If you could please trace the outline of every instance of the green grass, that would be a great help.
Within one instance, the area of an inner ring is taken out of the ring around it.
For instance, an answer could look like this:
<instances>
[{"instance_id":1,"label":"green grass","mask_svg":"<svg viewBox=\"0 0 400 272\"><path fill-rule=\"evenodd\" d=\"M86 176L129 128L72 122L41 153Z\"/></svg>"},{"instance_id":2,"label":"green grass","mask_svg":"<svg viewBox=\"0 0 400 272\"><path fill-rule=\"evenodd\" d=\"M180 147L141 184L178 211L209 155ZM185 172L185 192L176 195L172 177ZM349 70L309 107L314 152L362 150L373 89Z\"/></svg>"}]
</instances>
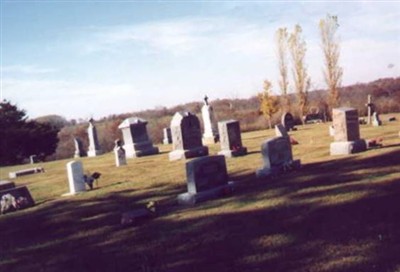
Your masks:
<instances>
[{"instance_id":1,"label":"green grass","mask_svg":"<svg viewBox=\"0 0 400 272\"><path fill-rule=\"evenodd\" d=\"M159 146L162 154L128 160L128 166L115 168L114 155L110 153L94 158L82 158L85 171L102 173L97 189L72 197L61 197L68 189L66 160L37 164L45 168L46 172L14 179L17 185L27 185L37 205L31 208L0 216L0 271L400 271L400 196L400 140L399 136L400 122L386 122L380 127L361 126L361 138L383 137L383 148L347 156L329 156L329 145L332 140L328 132L328 123L299 126L297 131L289 133L300 143L293 146L294 159L301 159L303 166L298 171L286 173L273 179L255 179L255 170L262 166L260 147L262 141L274 135L273 129L242 134L243 141L249 152L247 156L226 160L231 179L237 181L239 187L231 197L212 200L190 208L177 206L174 202L176 195L186 191L185 176L185 161L168 162L168 156L171 146ZM140 207L152 199L160 202L158 216L130 227L119 226L121 213ZM8 179L8 172L31 167L31 164L0 168L0 179ZM216 154L220 148L218 144L210 146L210 154ZM393 115L400 121L400 114ZM384 121L389 116L381 116Z\"/></svg>"}]
</instances>

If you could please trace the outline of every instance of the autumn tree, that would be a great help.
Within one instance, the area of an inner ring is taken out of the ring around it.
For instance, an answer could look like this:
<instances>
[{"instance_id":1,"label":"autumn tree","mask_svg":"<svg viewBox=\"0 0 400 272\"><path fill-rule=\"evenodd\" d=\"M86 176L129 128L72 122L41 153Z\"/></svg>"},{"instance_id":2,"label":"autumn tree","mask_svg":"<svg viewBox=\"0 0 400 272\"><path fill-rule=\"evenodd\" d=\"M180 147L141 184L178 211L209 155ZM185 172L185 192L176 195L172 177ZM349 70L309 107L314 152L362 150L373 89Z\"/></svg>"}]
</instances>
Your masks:
<instances>
[{"instance_id":1,"label":"autumn tree","mask_svg":"<svg viewBox=\"0 0 400 272\"><path fill-rule=\"evenodd\" d=\"M306 43L302 36L302 28L298 25L296 25L293 32L290 35L288 42L292 63L292 70L294 83L294 87L297 95L298 107L300 117L304 125L304 120L303 116L307 113L308 95L308 91L310 87L310 78L307 72L307 68L305 64L306 47Z\"/></svg>"},{"instance_id":2,"label":"autumn tree","mask_svg":"<svg viewBox=\"0 0 400 272\"><path fill-rule=\"evenodd\" d=\"M277 51L278 63L279 73L280 79L278 80L281 93L282 106L285 111L289 111L290 107L290 101L288 95L288 89L289 85L288 72L288 33L287 28L279 28L276 32L275 36L276 40Z\"/></svg>"},{"instance_id":3,"label":"autumn tree","mask_svg":"<svg viewBox=\"0 0 400 272\"><path fill-rule=\"evenodd\" d=\"M277 97L272 95L272 84L270 81L266 80L265 79L263 88L263 92L259 93L258 96L260 103L260 111L264 116L267 120L270 129L272 127L271 120L272 115L278 111L279 107L278 108L279 103Z\"/></svg>"},{"instance_id":4,"label":"autumn tree","mask_svg":"<svg viewBox=\"0 0 400 272\"><path fill-rule=\"evenodd\" d=\"M319 25L323 51L325 64L325 69L323 70L325 81L328 87L329 97L328 103L330 107L330 113L333 108L339 106L340 100L339 92L338 88L340 87L343 73L342 69L339 65L340 48L338 39L336 34L339 26L337 16L333 16L328 14L325 19L321 19Z\"/></svg>"}]
</instances>

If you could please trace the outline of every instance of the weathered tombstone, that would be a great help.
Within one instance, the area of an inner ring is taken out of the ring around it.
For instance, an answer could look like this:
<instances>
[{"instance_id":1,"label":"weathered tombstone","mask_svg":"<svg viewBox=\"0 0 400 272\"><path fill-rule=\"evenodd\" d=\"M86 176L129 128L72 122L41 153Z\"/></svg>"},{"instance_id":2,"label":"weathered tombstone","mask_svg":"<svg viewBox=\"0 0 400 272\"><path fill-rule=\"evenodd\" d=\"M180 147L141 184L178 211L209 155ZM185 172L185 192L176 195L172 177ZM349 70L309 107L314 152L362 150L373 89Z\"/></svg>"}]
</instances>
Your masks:
<instances>
[{"instance_id":1,"label":"weathered tombstone","mask_svg":"<svg viewBox=\"0 0 400 272\"><path fill-rule=\"evenodd\" d=\"M90 118L89 122L89 126L87 130L88 134L89 142L89 146L88 151L87 153L88 157L95 157L103 153L101 149L98 141L97 132L96 128L94 124L94 120Z\"/></svg>"},{"instance_id":2,"label":"weathered tombstone","mask_svg":"<svg viewBox=\"0 0 400 272\"><path fill-rule=\"evenodd\" d=\"M215 120L214 112L213 108L208 102L208 98L206 95L204 99L204 104L201 111L202 111L202 115L204 128L203 139L203 144L209 144L216 143L218 140L218 135L217 124Z\"/></svg>"},{"instance_id":3,"label":"weathered tombstone","mask_svg":"<svg viewBox=\"0 0 400 272\"><path fill-rule=\"evenodd\" d=\"M334 137L335 133L335 130L333 125L330 125L329 128L329 135L332 137Z\"/></svg>"},{"instance_id":4,"label":"weathered tombstone","mask_svg":"<svg viewBox=\"0 0 400 272\"><path fill-rule=\"evenodd\" d=\"M335 130L334 137L334 142L330 146L330 155L341 155L350 154L358 152L365 151L367 147L365 140L360 139L359 125L358 118L358 113L356 109L352 108L335 108L332 115L333 117L333 125Z\"/></svg>"},{"instance_id":5,"label":"weathered tombstone","mask_svg":"<svg viewBox=\"0 0 400 272\"><path fill-rule=\"evenodd\" d=\"M275 133L277 137L289 137L289 135L287 131L283 125L281 124L277 124L275 127Z\"/></svg>"},{"instance_id":6,"label":"weathered tombstone","mask_svg":"<svg viewBox=\"0 0 400 272\"><path fill-rule=\"evenodd\" d=\"M0 183L0 191L12 188L15 188L15 183L10 181L5 180L1 180Z\"/></svg>"},{"instance_id":7,"label":"weathered tombstone","mask_svg":"<svg viewBox=\"0 0 400 272\"><path fill-rule=\"evenodd\" d=\"M324 117L322 113L310 113L305 116L305 123L308 124L316 123L320 123L324 122Z\"/></svg>"},{"instance_id":8,"label":"weathered tombstone","mask_svg":"<svg viewBox=\"0 0 400 272\"><path fill-rule=\"evenodd\" d=\"M186 163L186 171L188 192L178 195L178 202L181 204L192 205L196 203L220 196L232 190L233 186L233 182L228 182L229 177L227 171L226 164L224 156L219 155L217 156L210 156L194 159Z\"/></svg>"},{"instance_id":9,"label":"weathered tombstone","mask_svg":"<svg viewBox=\"0 0 400 272\"><path fill-rule=\"evenodd\" d=\"M235 120L224 121L218 122L218 128L221 147L221 151L217 155L223 155L230 158L231 157L242 156L247 154L247 148L242 145L240 126L239 121Z\"/></svg>"},{"instance_id":10,"label":"weathered tombstone","mask_svg":"<svg viewBox=\"0 0 400 272\"><path fill-rule=\"evenodd\" d=\"M382 125L382 121L381 121L377 112L374 112L372 116L372 125L375 126L380 126Z\"/></svg>"},{"instance_id":11,"label":"weathered tombstone","mask_svg":"<svg viewBox=\"0 0 400 272\"><path fill-rule=\"evenodd\" d=\"M148 122L146 120L136 117L132 117L124 120L118 127L122 132L124 140L124 148L126 152L126 158L133 158L150 155L159 154L159 148L154 146L148 135L147 131L146 126Z\"/></svg>"},{"instance_id":12,"label":"weathered tombstone","mask_svg":"<svg viewBox=\"0 0 400 272\"><path fill-rule=\"evenodd\" d=\"M5 189L0 191L0 214L1 214L27 208L35 205L34 201L27 187L25 186L19 186L21 187L16 187Z\"/></svg>"},{"instance_id":13,"label":"weathered tombstone","mask_svg":"<svg viewBox=\"0 0 400 272\"><path fill-rule=\"evenodd\" d=\"M295 123L294 118L292 114L288 112L287 112L283 114L281 120L281 124L285 127L286 131L295 130Z\"/></svg>"},{"instance_id":14,"label":"weathered tombstone","mask_svg":"<svg viewBox=\"0 0 400 272\"><path fill-rule=\"evenodd\" d=\"M78 158L86 156L86 152L84 150L82 142L79 138L75 137L74 138L74 145L75 147L74 158Z\"/></svg>"},{"instance_id":15,"label":"weathered tombstone","mask_svg":"<svg viewBox=\"0 0 400 272\"><path fill-rule=\"evenodd\" d=\"M163 131L163 144L171 144L172 142L172 137L171 130L168 126L168 128L164 128Z\"/></svg>"},{"instance_id":16,"label":"weathered tombstone","mask_svg":"<svg viewBox=\"0 0 400 272\"><path fill-rule=\"evenodd\" d=\"M289 137L274 137L265 141L261 146L261 150L264 166L263 164L263 168L256 170L256 177L266 177L266 176L278 174L285 171L298 168L300 167L300 160L293 160L292 150L290 141Z\"/></svg>"},{"instance_id":17,"label":"weathered tombstone","mask_svg":"<svg viewBox=\"0 0 400 272\"><path fill-rule=\"evenodd\" d=\"M31 155L30 158L30 164L33 164L38 162L38 160L37 155Z\"/></svg>"},{"instance_id":18,"label":"weathered tombstone","mask_svg":"<svg viewBox=\"0 0 400 272\"><path fill-rule=\"evenodd\" d=\"M69 195L73 195L77 193L86 191L83 168L82 163L79 161L71 161L67 163L67 171L69 186L70 192L66 194L64 194L65 196Z\"/></svg>"},{"instance_id":19,"label":"weathered tombstone","mask_svg":"<svg viewBox=\"0 0 400 272\"><path fill-rule=\"evenodd\" d=\"M44 172L44 168L42 167L37 167L33 168L25 169L13 172L9 172L9 178L16 178L20 176L28 175L38 173L42 173Z\"/></svg>"},{"instance_id":20,"label":"weathered tombstone","mask_svg":"<svg viewBox=\"0 0 400 272\"><path fill-rule=\"evenodd\" d=\"M173 117L171 124L171 129L173 144L173 150L169 154L169 159L170 161L182 159L187 158L191 158L208 155L208 147L202 145L202 138L200 124L199 119L194 115L189 112L177 112Z\"/></svg>"},{"instance_id":21,"label":"weathered tombstone","mask_svg":"<svg viewBox=\"0 0 400 272\"><path fill-rule=\"evenodd\" d=\"M374 109L374 105L371 101L371 95L368 95L368 100L366 105L367 107L368 113L367 120L367 124L370 125L371 123L371 116Z\"/></svg>"},{"instance_id":22,"label":"weathered tombstone","mask_svg":"<svg viewBox=\"0 0 400 272\"><path fill-rule=\"evenodd\" d=\"M123 147L122 148L122 144L121 140L117 139L115 142L114 152L115 154L115 158L116 166L118 167L122 165L126 165L127 164L126 159L126 153Z\"/></svg>"}]
</instances>

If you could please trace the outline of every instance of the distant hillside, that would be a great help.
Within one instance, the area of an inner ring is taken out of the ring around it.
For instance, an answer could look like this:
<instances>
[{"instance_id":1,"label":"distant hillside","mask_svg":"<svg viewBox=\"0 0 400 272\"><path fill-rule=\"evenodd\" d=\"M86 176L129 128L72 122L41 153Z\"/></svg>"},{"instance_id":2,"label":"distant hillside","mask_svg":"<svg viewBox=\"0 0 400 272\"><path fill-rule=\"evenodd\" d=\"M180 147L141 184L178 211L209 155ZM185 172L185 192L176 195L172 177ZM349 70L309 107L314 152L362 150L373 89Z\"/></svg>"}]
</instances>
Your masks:
<instances>
[{"instance_id":1,"label":"distant hillside","mask_svg":"<svg viewBox=\"0 0 400 272\"><path fill-rule=\"evenodd\" d=\"M162 107L147 110L116 115L111 115L98 120L96 124L98 132L100 144L105 151L111 151L114 145L115 138L122 138L118 126L125 118L135 116L140 117L148 121L147 129L152 140L156 143L161 143L163 135L162 129L169 126L173 115L178 111L189 111L195 114L201 119L201 108L203 104L203 100L199 97L198 101L179 105L170 108ZM367 83L360 83L340 88L341 105L357 108L361 117L367 114L367 110L366 106L368 94L371 94L378 113L400 112L400 77L396 78L386 78L377 80ZM268 126L265 119L259 112L259 102L257 96L253 96L247 99L223 99L211 100L210 103L213 107L218 121L233 119L240 120L241 131L251 131L260 129L264 129ZM60 131L59 136L60 142L54 158L63 158L72 157L74 151L73 138L75 136L80 137L87 147L86 123L78 124L71 123L66 126ZM327 108L327 90L315 90L309 93L309 107L310 111L317 111L324 112ZM296 97L293 93L290 97L292 105L292 113L299 122L300 118L296 112ZM273 117L272 123L275 124L280 121L281 112L277 112ZM208 94L212 99L212 93Z\"/></svg>"}]
</instances>

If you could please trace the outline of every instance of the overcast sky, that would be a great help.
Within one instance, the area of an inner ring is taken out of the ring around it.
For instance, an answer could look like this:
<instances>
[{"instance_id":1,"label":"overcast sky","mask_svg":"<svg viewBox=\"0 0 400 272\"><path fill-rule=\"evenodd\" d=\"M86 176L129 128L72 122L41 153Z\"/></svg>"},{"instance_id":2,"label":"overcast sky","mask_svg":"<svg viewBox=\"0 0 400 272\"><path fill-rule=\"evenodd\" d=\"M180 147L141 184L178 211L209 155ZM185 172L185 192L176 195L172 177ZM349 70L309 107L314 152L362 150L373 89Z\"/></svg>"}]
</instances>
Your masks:
<instances>
[{"instance_id":1,"label":"overcast sky","mask_svg":"<svg viewBox=\"0 0 400 272\"><path fill-rule=\"evenodd\" d=\"M307 45L306 63L311 77L313 88L325 88L322 73L323 61L320 44L318 22L328 14L338 15L340 27L338 32L341 42L341 54L340 63L344 70L343 85L372 81L380 77L400 77L400 2L386 2L364 1L360 2L282 1L196 1L192 2L170 1L35 1L1 0L1 98L9 100L25 110L31 118L49 114L57 114L69 118L98 118L116 114L201 100L206 93L211 100L219 98L246 98L254 95L262 89L264 78L272 81L276 93L278 76L274 34L279 27L287 27L291 32L295 24L301 25Z\"/></svg>"}]
</instances>

